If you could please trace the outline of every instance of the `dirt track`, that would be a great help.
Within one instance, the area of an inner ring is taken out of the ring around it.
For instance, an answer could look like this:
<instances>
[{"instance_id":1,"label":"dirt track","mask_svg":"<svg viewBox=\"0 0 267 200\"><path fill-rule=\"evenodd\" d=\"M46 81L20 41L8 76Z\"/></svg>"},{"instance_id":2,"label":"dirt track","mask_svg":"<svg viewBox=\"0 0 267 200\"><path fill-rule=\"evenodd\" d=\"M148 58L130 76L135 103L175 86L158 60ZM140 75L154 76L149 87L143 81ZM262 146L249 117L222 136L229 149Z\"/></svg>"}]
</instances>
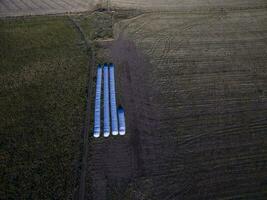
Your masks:
<instances>
[{"instance_id":1,"label":"dirt track","mask_svg":"<svg viewBox=\"0 0 267 200\"><path fill-rule=\"evenodd\" d=\"M13 16L34 15L55 14L59 13L76 12L80 12L89 10L93 7L94 3L94 1L90 0L91 1L83 0L0 0L0 17L9 16Z\"/></svg>"},{"instance_id":2,"label":"dirt track","mask_svg":"<svg viewBox=\"0 0 267 200\"><path fill-rule=\"evenodd\" d=\"M177 13L147 14L132 20L126 21L117 26L116 32L122 34L111 48L111 57L117 65L119 102L125 107L126 112L128 135L124 138L111 138L107 140L94 141L92 145L90 173L92 177L93 199L165 199L204 199L237 198L262 199L266 196L267 160L267 144L266 140L267 124L267 75L266 71L267 55L267 9L255 9L240 11L222 11L198 14L181 14Z\"/></svg>"},{"instance_id":3,"label":"dirt track","mask_svg":"<svg viewBox=\"0 0 267 200\"><path fill-rule=\"evenodd\" d=\"M118 104L122 104L127 111L127 137L112 137L107 139L103 138L96 140L92 140L90 147L89 167L88 171L91 178L92 184L89 189L92 191L92 199L97 200L102 200L111 198L118 199L128 199L130 196L125 194L126 191L131 189L129 185L135 178L140 176L142 172L142 166L139 149L141 144L138 137L140 132L146 129L150 132L150 125L145 124L145 121L142 122L142 113L139 112L139 108L143 105L144 101L149 99L145 96L150 92L144 93L149 90L145 86L145 76L140 76L140 74L147 74L145 68L138 68L131 73L128 68L121 69L117 66L116 71L118 95ZM138 53L134 47L134 43L129 41L119 40L109 48L111 52L115 53L113 58L110 58L116 63L121 62L117 59L123 54L123 62L127 63L128 62L134 61L140 64L144 64L144 58ZM125 54L126 48L128 52ZM131 98L134 96L139 98ZM132 102L129 104L125 103L127 102ZM113 55L110 51L110 56Z\"/></svg>"}]
</instances>

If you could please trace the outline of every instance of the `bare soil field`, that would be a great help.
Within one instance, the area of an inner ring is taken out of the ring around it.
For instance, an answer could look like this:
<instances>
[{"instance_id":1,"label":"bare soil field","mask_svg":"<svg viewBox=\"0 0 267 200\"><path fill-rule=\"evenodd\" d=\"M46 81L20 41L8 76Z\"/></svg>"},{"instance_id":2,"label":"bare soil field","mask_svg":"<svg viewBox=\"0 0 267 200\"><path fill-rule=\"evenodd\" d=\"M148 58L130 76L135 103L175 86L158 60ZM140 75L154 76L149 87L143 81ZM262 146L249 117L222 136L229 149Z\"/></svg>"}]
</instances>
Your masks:
<instances>
[{"instance_id":1,"label":"bare soil field","mask_svg":"<svg viewBox=\"0 0 267 200\"><path fill-rule=\"evenodd\" d=\"M109 49L110 59L117 64L116 72L117 78L118 101L125 107L127 123L127 136L123 138L111 138L91 141L89 160L89 173L91 181L90 191L93 199L137 199L169 200L184 199L265 199L267 192L267 95L267 9L257 9L237 10L231 11L223 9L219 11L196 13L161 13L145 14L130 20L126 20L117 24L114 31L117 39Z\"/></svg>"},{"instance_id":2,"label":"bare soil field","mask_svg":"<svg viewBox=\"0 0 267 200\"><path fill-rule=\"evenodd\" d=\"M90 10L93 6L95 1L91 0L0 0L0 17L13 16L35 15L56 14L60 13L79 12Z\"/></svg>"},{"instance_id":3,"label":"bare soil field","mask_svg":"<svg viewBox=\"0 0 267 200\"><path fill-rule=\"evenodd\" d=\"M0 17L14 16L37 15L56 14L65 13L82 12L96 9L99 7L107 8L109 7L123 9L132 9L150 11L180 11L185 12L192 11L215 10L226 9L230 10L235 9L241 10L251 8L267 8L267 2L264 0L256 0L252 1L248 0L234 0L223 1L217 0L213 1L207 0L192 0L188 1L182 0L170 0L166 1L160 0L114 0L110 1L100 0L7 0L0 0Z\"/></svg>"},{"instance_id":4,"label":"bare soil field","mask_svg":"<svg viewBox=\"0 0 267 200\"><path fill-rule=\"evenodd\" d=\"M266 9L267 3L265 0L253 0L255 1L247 0L227 0L223 1L219 0L111 0L110 2L111 6L119 8L123 8L140 9L144 10L173 11L186 11L207 10L211 10L224 8L225 9L241 9L265 7ZM102 4L105 5L105 3ZM101 1L104 2L106 1Z\"/></svg>"},{"instance_id":5,"label":"bare soil field","mask_svg":"<svg viewBox=\"0 0 267 200\"><path fill-rule=\"evenodd\" d=\"M264 0L256 0L252 1L248 0L229 0L225 1L217 0L191 0L187 1L183 0L127 0L60 0L0 0L0 17L13 16L36 15L57 14L61 13L65 13L82 12L96 9L100 7L107 8L109 7L123 9L132 9L148 11L180 11L185 12L192 11L215 10L225 9L232 10L239 10L251 8L267 8L267 2Z\"/></svg>"}]
</instances>

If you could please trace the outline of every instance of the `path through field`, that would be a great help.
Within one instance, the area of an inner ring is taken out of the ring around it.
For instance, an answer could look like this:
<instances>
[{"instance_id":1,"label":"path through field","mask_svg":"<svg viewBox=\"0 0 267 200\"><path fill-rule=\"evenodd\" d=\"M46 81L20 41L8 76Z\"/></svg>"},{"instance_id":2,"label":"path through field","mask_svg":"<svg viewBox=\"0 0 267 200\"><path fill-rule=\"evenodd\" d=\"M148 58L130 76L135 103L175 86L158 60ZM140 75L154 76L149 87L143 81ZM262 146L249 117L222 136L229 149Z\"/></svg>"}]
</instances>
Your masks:
<instances>
[{"instance_id":1,"label":"path through field","mask_svg":"<svg viewBox=\"0 0 267 200\"><path fill-rule=\"evenodd\" d=\"M76 12L80 12L85 11L91 8L94 2L93 0L0 0L0 17L7 16L13 16L34 15L55 14L59 13Z\"/></svg>"}]
</instances>

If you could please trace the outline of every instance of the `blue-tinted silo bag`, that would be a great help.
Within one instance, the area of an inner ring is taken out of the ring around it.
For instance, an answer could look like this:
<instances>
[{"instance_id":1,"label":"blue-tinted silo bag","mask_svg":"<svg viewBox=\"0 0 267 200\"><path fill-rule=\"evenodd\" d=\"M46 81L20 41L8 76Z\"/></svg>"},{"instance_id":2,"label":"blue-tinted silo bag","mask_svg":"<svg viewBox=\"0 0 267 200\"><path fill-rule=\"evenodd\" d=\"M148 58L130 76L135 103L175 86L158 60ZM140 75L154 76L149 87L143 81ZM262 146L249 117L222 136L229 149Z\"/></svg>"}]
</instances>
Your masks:
<instances>
[{"instance_id":1,"label":"blue-tinted silo bag","mask_svg":"<svg viewBox=\"0 0 267 200\"><path fill-rule=\"evenodd\" d=\"M94 121L94 137L100 137L101 127L101 118L100 120L101 114L101 93L102 75L102 69L101 65L98 65L97 70L97 74L96 89L95 104Z\"/></svg>"},{"instance_id":2,"label":"blue-tinted silo bag","mask_svg":"<svg viewBox=\"0 0 267 200\"><path fill-rule=\"evenodd\" d=\"M111 119L112 135L118 135L118 124L117 111L116 96L115 79L115 71L113 63L112 65L111 63L109 69L110 91L110 99L111 115Z\"/></svg>"},{"instance_id":3,"label":"blue-tinted silo bag","mask_svg":"<svg viewBox=\"0 0 267 200\"><path fill-rule=\"evenodd\" d=\"M125 135L126 133L126 128L125 117L125 113L123 108L121 107L119 107L118 110L119 126L119 134L121 135Z\"/></svg>"},{"instance_id":4,"label":"blue-tinted silo bag","mask_svg":"<svg viewBox=\"0 0 267 200\"><path fill-rule=\"evenodd\" d=\"M110 113L109 93L109 68L107 64L104 64L104 137L108 137L110 134Z\"/></svg>"}]
</instances>

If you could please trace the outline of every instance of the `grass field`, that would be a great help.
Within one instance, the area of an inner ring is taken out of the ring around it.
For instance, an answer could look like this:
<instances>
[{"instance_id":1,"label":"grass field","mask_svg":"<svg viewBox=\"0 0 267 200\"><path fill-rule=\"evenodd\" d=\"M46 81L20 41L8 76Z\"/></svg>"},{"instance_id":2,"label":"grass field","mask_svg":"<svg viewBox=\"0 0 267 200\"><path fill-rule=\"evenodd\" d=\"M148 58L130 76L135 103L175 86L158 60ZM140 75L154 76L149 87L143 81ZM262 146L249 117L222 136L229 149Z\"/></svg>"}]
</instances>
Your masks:
<instances>
[{"instance_id":1,"label":"grass field","mask_svg":"<svg viewBox=\"0 0 267 200\"><path fill-rule=\"evenodd\" d=\"M108 62L109 50L101 43L101 39L108 40L113 37L112 20L116 21L136 15L138 13L125 10L115 14L97 12L72 15L73 21L67 16L48 16L2 19L0 25L1 83L1 122L0 131L2 135L0 156L1 162L1 175L3 179L1 183L1 198L6 199L71 199L73 194L77 195L82 147L81 133L84 126L87 81L88 77L88 59L93 58L98 63ZM86 178L87 184L86 190L89 197L92 189L90 168ZM81 34L84 34L88 47L86 52L86 44ZM79 32L73 22L78 25L83 33ZM91 123L93 123L93 112L89 109L91 116ZM90 126L89 134L93 131ZM94 81L91 89L94 90Z\"/></svg>"},{"instance_id":2,"label":"grass field","mask_svg":"<svg viewBox=\"0 0 267 200\"><path fill-rule=\"evenodd\" d=\"M85 107L86 88L88 71L88 58L86 50L80 37L67 17L34 17L28 18L0 20L0 49L1 111L0 117L1 149L0 157L1 161L1 199L67 199L71 198L75 183L75 172L76 162L79 158L81 133Z\"/></svg>"}]
</instances>

